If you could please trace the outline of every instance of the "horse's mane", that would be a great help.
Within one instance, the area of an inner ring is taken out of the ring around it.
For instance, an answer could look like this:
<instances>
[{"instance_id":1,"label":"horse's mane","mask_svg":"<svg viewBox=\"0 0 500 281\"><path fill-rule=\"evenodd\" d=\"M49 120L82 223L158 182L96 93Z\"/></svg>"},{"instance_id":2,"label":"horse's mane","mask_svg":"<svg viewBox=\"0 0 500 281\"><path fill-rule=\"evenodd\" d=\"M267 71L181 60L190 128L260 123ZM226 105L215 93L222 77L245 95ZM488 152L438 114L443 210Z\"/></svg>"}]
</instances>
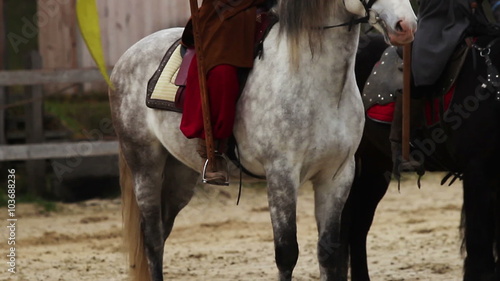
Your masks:
<instances>
[{"instance_id":1,"label":"horse's mane","mask_svg":"<svg viewBox=\"0 0 500 281\"><path fill-rule=\"evenodd\" d=\"M309 44L312 52L321 47L321 36L324 30L319 28L325 24L329 15L331 15L333 5L339 1L334 0L278 0L278 4L276 10L279 17L280 25L280 32L287 35L292 53L292 60L297 60L297 47L299 44L300 40L305 38L309 40Z\"/></svg>"}]
</instances>

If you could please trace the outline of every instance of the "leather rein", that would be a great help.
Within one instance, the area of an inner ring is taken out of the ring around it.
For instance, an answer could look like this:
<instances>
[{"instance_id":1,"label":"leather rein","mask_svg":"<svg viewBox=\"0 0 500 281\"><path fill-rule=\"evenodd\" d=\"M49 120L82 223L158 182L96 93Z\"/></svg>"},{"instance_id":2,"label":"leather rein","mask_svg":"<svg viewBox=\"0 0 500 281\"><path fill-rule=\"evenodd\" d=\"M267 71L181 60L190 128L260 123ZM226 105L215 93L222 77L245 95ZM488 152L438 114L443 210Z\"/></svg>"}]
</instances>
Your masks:
<instances>
[{"instance_id":1,"label":"leather rein","mask_svg":"<svg viewBox=\"0 0 500 281\"><path fill-rule=\"evenodd\" d=\"M325 26L321 27L323 30L335 28L339 27L348 26L350 31L354 25L364 23L368 23L369 21L371 8L373 5L377 0L360 0L365 10L366 14L366 16L360 18L352 17L350 21L341 24ZM345 7L345 0L343 0L344 5Z\"/></svg>"}]
</instances>

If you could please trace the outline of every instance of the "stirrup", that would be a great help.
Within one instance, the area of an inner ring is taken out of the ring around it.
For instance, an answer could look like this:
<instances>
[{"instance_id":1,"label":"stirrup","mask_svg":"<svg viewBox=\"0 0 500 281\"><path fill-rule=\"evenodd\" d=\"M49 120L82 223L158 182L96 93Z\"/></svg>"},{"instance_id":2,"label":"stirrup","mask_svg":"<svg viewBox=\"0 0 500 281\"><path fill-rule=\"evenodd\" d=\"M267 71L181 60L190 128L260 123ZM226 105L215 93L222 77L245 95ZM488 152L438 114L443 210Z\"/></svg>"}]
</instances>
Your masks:
<instances>
[{"instance_id":1,"label":"stirrup","mask_svg":"<svg viewBox=\"0 0 500 281\"><path fill-rule=\"evenodd\" d=\"M228 186L229 184L229 167L228 162L225 156L222 154L216 152L215 155L215 159L216 171L208 173L217 173L219 177L211 179L207 179L207 169L209 161L207 158L206 160L203 167L202 176L202 181L204 184L208 184L224 186Z\"/></svg>"}]
</instances>

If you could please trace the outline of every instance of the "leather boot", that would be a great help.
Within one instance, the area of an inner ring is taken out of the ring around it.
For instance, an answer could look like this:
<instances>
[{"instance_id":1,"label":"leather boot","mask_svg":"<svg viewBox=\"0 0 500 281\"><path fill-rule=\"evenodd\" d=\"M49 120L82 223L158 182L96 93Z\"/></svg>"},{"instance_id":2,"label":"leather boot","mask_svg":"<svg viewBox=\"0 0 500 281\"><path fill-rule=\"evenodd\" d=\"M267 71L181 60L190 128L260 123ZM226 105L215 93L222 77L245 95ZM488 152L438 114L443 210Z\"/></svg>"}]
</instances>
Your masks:
<instances>
[{"instance_id":1,"label":"leather boot","mask_svg":"<svg viewBox=\"0 0 500 281\"><path fill-rule=\"evenodd\" d=\"M215 166L214 170L210 170L208 165L205 172L204 183L215 185L222 185L227 186L228 184L227 161L224 158L223 154L225 154L227 150L228 139L222 139L214 141L215 149ZM198 142L197 149L196 149L203 161L203 170L207 161L207 156L206 141L203 139L199 139Z\"/></svg>"},{"instance_id":2,"label":"leather boot","mask_svg":"<svg viewBox=\"0 0 500 281\"><path fill-rule=\"evenodd\" d=\"M404 160L402 156L402 118L402 96L396 96L396 101L393 121L391 125L390 139L393 164L393 174L395 178L399 180L401 172L415 172L421 176L426 172L422 163L411 158L408 160ZM413 126L417 126L420 122L421 112L423 105L421 101L412 101L410 122Z\"/></svg>"}]
</instances>

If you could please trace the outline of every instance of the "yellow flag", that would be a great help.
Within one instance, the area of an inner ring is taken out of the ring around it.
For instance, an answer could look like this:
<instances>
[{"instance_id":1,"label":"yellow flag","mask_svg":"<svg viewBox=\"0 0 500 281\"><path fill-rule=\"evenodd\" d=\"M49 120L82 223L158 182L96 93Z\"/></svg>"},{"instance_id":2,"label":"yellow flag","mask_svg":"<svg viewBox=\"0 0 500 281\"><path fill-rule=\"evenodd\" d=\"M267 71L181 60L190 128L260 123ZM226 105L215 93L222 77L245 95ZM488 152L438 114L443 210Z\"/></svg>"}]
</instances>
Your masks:
<instances>
[{"instance_id":1,"label":"yellow flag","mask_svg":"<svg viewBox=\"0 0 500 281\"><path fill-rule=\"evenodd\" d=\"M104 56L100 32L99 17L96 0L77 0L76 6L77 18L81 33L86 44L101 73L110 87L113 87L107 72L107 69Z\"/></svg>"}]
</instances>

